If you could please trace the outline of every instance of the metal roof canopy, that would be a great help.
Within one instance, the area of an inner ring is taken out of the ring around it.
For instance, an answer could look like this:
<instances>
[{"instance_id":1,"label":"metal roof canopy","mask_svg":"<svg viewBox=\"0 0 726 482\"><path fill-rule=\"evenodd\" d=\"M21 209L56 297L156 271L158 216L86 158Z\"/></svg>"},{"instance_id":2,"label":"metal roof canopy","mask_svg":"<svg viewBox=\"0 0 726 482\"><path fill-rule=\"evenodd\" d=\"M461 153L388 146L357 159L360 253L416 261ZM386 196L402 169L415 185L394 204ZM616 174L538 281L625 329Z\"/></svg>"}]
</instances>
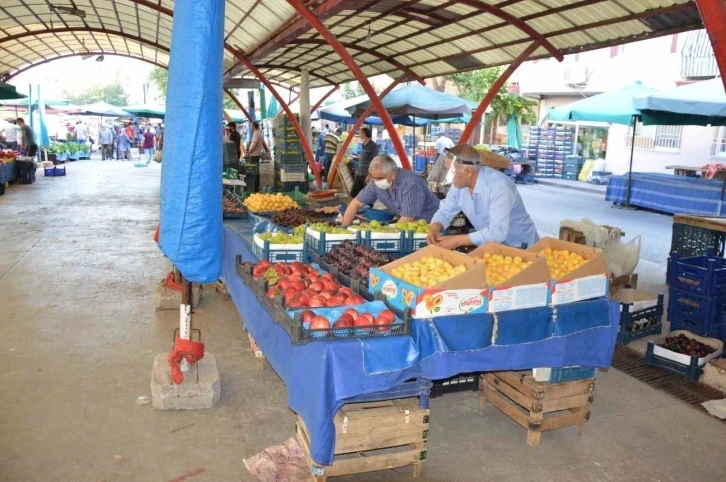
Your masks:
<instances>
[{"instance_id":1,"label":"metal roof canopy","mask_svg":"<svg viewBox=\"0 0 726 482\"><path fill-rule=\"evenodd\" d=\"M534 59L561 55L701 28L701 19L694 0L553 0L546 3L539 0L307 0L306 4L350 53L367 76L386 74L397 77L404 73L418 79L512 63L533 40L541 44L529 58ZM170 0L78 0L72 3L86 14L82 17L54 10L50 0L0 0L0 76L7 80L35 64L74 54L114 54L133 57L156 65L167 66L174 3ZM318 32L313 29L286 0L233 0L226 3L225 38L225 78L250 76L248 71L235 56L243 53L269 80L298 86L300 69L307 68L312 73L311 88L356 80L352 72Z\"/></svg>"}]
</instances>

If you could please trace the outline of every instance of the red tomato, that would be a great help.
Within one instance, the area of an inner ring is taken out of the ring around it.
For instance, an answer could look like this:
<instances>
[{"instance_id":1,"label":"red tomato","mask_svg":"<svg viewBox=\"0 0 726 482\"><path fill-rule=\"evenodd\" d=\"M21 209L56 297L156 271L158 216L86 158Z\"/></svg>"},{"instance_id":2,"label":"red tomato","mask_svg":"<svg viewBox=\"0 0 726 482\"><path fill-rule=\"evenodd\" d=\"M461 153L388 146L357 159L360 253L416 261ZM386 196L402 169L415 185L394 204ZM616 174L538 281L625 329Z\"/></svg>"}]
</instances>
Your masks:
<instances>
[{"instance_id":1,"label":"red tomato","mask_svg":"<svg viewBox=\"0 0 726 482\"><path fill-rule=\"evenodd\" d=\"M351 308L350 308L345 310L344 314L346 314L350 315L353 319L355 321L357 320L359 316L358 312L355 309Z\"/></svg>"},{"instance_id":2,"label":"red tomato","mask_svg":"<svg viewBox=\"0 0 726 482\"><path fill-rule=\"evenodd\" d=\"M309 328L312 329L321 329L330 328L330 323L325 317L321 316L316 316L311 320Z\"/></svg>"},{"instance_id":3,"label":"red tomato","mask_svg":"<svg viewBox=\"0 0 726 482\"><path fill-rule=\"evenodd\" d=\"M353 319L348 315L344 314L334 323L333 327L336 328L350 327L354 326L354 324Z\"/></svg>"},{"instance_id":4,"label":"red tomato","mask_svg":"<svg viewBox=\"0 0 726 482\"><path fill-rule=\"evenodd\" d=\"M307 323L312 321L312 319L316 316L314 312L310 310L304 310L301 315L301 319L303 323Z\"/></svg>"},{"instance_id":5,"label":"red tomato","mask_svg":"<svg viewBox=\"0 0 726 482\"><path fill-rule=\"evenodd\" d=\"M346 305L356 305L365 303L365 301L363 297L359 295L352 295L347 298L344 303Z\"/></svg>"},{"instance_id":6,"label":"red tomato","mask_svg":"<svg viewBox=\"0 0 726 482\"><path fill-rule=\"evenodd\" d=\"M388 320L388 323L394 323L395 319L395 315L392 311L388 310L383 310L378 316L379 319Z\"/></svg>"}]
</instances>

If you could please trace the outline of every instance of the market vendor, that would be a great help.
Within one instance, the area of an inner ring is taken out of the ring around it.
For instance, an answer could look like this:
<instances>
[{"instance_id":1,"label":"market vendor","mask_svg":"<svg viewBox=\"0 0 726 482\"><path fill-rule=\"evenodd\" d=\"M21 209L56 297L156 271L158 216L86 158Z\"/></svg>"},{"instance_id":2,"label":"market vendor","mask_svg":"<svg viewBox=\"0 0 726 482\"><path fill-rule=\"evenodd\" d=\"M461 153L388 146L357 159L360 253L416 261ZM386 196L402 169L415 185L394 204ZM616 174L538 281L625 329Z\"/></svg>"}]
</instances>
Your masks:
<instances>
[{"instance_id":1,"label":"market vendor","mask_svg":"<svg viewBox=\"0 0 726 482\"><path fill-rule=\"evenodd\" d=\"M491 168L481 165L481 158L477 150L466 144L460 144L446 151L446 169L453 167L453 178L452 185L433 218L427 240L429 244L434 244L449 249L492 242L500 243L519 248L532 245L539 239L535 226L528 213L513 181L503 173ZM468 234L445 236L441 234L459 212L463 212L477 231Z\"/></svg>"},{"instance_id":2,"label":"market vendor","mask_svg":"<svg viewBox=\"0 0 726 482\"><path fill-rule=\"evenodd\" d=\"M385 205L390 212L400 216L399 222L408 222L423 219L429 222L439 207L439 199L432 193L424 179L411 171L399 168L394 160L389 155L379 155L373 158L368 168L369 182L348 206L342 220L344 226L350 225L359 209L366 205L371 205L378 201Z\"/></svg>"}]
</instances>

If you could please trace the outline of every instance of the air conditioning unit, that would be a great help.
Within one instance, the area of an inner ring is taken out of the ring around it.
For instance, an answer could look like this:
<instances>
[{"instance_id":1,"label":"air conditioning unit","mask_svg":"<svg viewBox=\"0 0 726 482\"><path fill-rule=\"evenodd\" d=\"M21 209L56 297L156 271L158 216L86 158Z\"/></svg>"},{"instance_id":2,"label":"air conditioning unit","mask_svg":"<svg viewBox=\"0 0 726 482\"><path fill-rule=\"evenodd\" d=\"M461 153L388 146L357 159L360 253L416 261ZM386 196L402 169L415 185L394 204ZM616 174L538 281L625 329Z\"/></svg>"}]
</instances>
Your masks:
<instances>
[{"instance_id":1,"label":"air conditioning unit","mask_svg":"<svg viewBox=\"0 0 726 482\"><path fill-rule=\"evenodd\" d=\"M589 74L589 70L586 66L582 65L571 65L565 67L563 73L563 81L565 85L572 86L582 86L586 85L588 80Z\"/></svg>"}]
</instances>

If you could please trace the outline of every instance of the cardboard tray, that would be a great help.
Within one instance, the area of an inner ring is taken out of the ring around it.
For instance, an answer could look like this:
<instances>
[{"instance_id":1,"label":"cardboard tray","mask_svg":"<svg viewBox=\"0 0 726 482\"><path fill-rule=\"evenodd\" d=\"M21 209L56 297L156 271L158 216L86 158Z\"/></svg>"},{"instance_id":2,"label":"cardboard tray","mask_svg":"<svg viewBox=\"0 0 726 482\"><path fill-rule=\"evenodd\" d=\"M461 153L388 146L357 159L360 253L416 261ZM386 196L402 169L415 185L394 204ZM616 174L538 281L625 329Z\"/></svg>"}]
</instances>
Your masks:
<instances>
[{"instance_id":1,"label":"cardboard tray","mask_svg":"<svg viewBox=\"0 0 726 482\"><path fill-rule=\"evenodd\" d=\"M602 250L552 238L543 238L526 250L537 254L542 250L548 248L555 250L567 250L581 255L588 262L568 274L552 279L550 301L552 306L589 299L607 296L609 287L609 275Z\"/></svg>"},{"instance_id":2,"label":"cardboard tray","mask_svg":"<svg viewBox=\"0 0 726 482\"><path fill-rule=\"evenodd\" d=\"M374 292L378 291L384 294L391 305L399 309L411 308L414 318L428 318L432 317L486 312L488 295L483 265L463 254L436 246L428 246L409 255L378 268L369 268L369 289ZM435 257L447 261L454 266L463 265L467 266L467 271L430 288L422 288L395 277L390 273L394 268L417 261L426 256Z\"/></svg>"},{"instance_id":3,"label":"cardboard tray","mask_svg":"<svg viewBox=\"0 0 726 482\"><path fill-rule=\"evenodd\" d=\"M689 338L694 339L702 343L710 346L716 349L716 351L705 357L698 358L698 366L703 366L711 360L720 357L724 349L724 343L718 339L712 338L702 337L685 330L675 330L677 331L670 332L668 336L676 336L683 334ZM691 361L691 356L674 352L661 347L655 344L653 351L654 354L660 357L675 361L684 365L690 365Z\"/></svg>"}]
</instances>

